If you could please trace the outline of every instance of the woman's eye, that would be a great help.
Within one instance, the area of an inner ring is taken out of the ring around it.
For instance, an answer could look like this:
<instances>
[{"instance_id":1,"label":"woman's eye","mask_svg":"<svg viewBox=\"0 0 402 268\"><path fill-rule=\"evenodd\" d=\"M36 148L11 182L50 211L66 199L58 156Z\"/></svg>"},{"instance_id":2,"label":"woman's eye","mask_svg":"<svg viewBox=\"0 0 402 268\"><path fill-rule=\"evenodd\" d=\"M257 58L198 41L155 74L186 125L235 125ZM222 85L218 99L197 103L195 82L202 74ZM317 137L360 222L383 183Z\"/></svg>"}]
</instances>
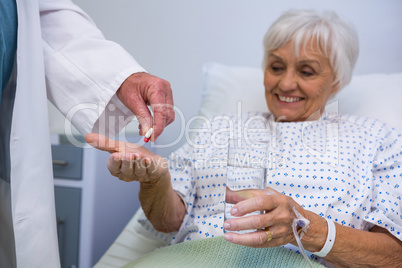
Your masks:
<instances>
[{"instance_id":1,"label":"woman's eye","mask_svg":"<svg viewBox=\"0 0 402 268\"><path fill-rule=\"evenodd\" d=\"M308 71L301 71L302 75L308 77L313 75L313 73Z\"/></svg>"},{"instance_id":2,"label":"woman's eye","mask_svg":"<svg viewBox=\"0 0 402 268\"><path fill-rule=\"evenodd\" d=\"M307 77L313 76L315 74L314 70L313 70L310 68L304 68L300 70L301 75Z\"/></svg>"},{"instance_id":3,"label":"woman's eye","mask_svg":"<svg viewBox=\"0 0 402 268\"><path fill-rule=\"evenodd\" d=\"M279 72L283 70L284 69L280 66L271 66L271 70L275 72Z\"/></svg>"}]
</instances>

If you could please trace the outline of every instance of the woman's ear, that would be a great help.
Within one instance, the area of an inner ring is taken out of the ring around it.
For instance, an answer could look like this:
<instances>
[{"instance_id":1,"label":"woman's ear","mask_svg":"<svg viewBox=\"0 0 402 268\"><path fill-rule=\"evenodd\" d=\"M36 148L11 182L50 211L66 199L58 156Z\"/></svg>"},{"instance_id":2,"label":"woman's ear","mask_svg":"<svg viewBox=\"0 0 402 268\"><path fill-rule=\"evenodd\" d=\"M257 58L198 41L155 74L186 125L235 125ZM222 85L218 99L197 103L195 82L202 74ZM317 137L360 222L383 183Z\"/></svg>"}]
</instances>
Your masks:
<instances>
[{"instance_id":1,"label":"woman's ear","mask_svg":"<svg viewBox=\"0 0 402 268\"><path fill-rule=\"evenodd\" d=\"M330 97L332 97L340 91L339 81L337 82L332 86L331 93Z\"/></svg>"}]
</instances>

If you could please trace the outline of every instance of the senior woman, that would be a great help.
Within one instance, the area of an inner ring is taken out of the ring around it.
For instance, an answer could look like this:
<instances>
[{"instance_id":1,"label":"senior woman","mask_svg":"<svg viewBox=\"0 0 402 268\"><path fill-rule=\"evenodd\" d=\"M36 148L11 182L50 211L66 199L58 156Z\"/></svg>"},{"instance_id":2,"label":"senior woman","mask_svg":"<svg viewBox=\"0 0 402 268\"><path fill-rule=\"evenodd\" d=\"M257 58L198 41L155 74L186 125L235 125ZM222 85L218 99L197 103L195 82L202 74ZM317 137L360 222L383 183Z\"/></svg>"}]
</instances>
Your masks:
<instances>
[{"instance_id":1,"label":"senior woman","mask_svg":"<svg viewBox=\"0 0 402 268\"><path fill-rule=\"evenodd\" d=\"M267 137L275 141L275 151L285 160L283 166L270 169L267 176L267 192L262 191L250 198L237 203L231 211L234 216L241 216L254 211L266 211L260 215L233 219L223 222L223 195L225 191L225 167L221 165L198 165L196 160L201 155L204 160L227 155L227 148L212 145L221 144L228 140L231 131L222 131L230 126L238 126L238 122L228 123L236 117L216 117L210 125L197 135L195 145L186 144L167 160L148 151L144 148L121 142L116 142L91 134L86 137L88 142L98 148L112 152L108 164L110 172L124 181L140 181L139 197L145 214L156 230L163 232L176 232L171 244L180 242L224 235L229 242L250 247L274 247L283 246L295 251L296 244L291 225L296 216L293 207L304 217L309 220L310 224L301 241L306 250L319 257L315 259L329 266L352 267L400 267L402 263L402 241L401 196L399 185L402 181L402 138L393 129L378 121L349 115L333 115L325 110L328 99L349 83L358 54L358 42L356 33L350 25L332 12L320 14L313 11L289 11L281 16L269 29L264 40L265 57L263 61L265 93L266 102L270 113L249 113L243 116L241 123L252 120L252 128L265 128ZM328 150L336 153L331 155L314 155L305 147L306 142L327 142ZM253 229L258 231L245 234L223 233L223 229L230 231ZM337 133L320 140L322 132ZM251 139L255 138L253 131L243 132Z\"/></svg>"}]
</instances>

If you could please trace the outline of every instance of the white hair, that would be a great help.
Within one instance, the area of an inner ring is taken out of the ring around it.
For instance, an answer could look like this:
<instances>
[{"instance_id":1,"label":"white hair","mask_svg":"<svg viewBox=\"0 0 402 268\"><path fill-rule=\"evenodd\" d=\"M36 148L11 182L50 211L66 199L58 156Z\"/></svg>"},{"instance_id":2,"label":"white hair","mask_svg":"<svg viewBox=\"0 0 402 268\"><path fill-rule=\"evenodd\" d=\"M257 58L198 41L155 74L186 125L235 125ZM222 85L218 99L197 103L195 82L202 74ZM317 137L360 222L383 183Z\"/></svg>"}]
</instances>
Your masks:
<instances>
[{"instance_id":1,"label":"white hair","mask_svg":"<svg viewBox=\"0 0 402 268\"><path fill-rule=\"evenodd\" d=\"M350 23L342 19L333 11L320 13L310 10L291 10L281 15L272 25L265 34L263 43L265 52L262 65L263 69L267 68L269 53L278 49L284 46L291 41L294 46L296 55L299 55L299 48L305 49L306 44L311 40L315 40L320 51L324 56L328 58L334 74L334 84L338 83L339 89L341 89L349 83L352 77L352 73L359 53L359 48L357 32Z\"/></svg>"}]
</instances>

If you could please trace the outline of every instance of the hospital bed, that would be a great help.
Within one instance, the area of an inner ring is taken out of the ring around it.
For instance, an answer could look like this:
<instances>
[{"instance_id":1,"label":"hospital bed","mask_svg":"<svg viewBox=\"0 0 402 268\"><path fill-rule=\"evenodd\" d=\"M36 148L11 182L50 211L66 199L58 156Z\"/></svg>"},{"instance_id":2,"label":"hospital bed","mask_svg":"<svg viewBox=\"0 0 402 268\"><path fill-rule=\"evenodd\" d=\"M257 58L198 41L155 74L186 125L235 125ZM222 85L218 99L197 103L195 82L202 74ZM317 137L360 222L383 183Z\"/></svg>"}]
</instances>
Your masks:
<instances>
[{"instance_id":1,"label":"hospital bed","mask_svg":"<svg viewBox=\"0 0 402 268\"><path fill-rule=\"evenodd\" d=\"M208 63L203 66L204 78L204 90L202 94L202 101L199 114L208 117L219 114L255 111L267 111L264 95L263 76L261 69L244 67L228 66L216 63ZM402 72L392 74L375 74L355 75L351 83L334 97L328 101L327 105L331 105L331 109L336 109L342 114L355 114L378 119L389 124L402 133ZM157 249L168 245L169 235L156 232L150 224L138 223L146 217L140 208L121 233L95 266L95 268L106 268L121 267L133 260Z\"/></svg>"}]
</instances>

